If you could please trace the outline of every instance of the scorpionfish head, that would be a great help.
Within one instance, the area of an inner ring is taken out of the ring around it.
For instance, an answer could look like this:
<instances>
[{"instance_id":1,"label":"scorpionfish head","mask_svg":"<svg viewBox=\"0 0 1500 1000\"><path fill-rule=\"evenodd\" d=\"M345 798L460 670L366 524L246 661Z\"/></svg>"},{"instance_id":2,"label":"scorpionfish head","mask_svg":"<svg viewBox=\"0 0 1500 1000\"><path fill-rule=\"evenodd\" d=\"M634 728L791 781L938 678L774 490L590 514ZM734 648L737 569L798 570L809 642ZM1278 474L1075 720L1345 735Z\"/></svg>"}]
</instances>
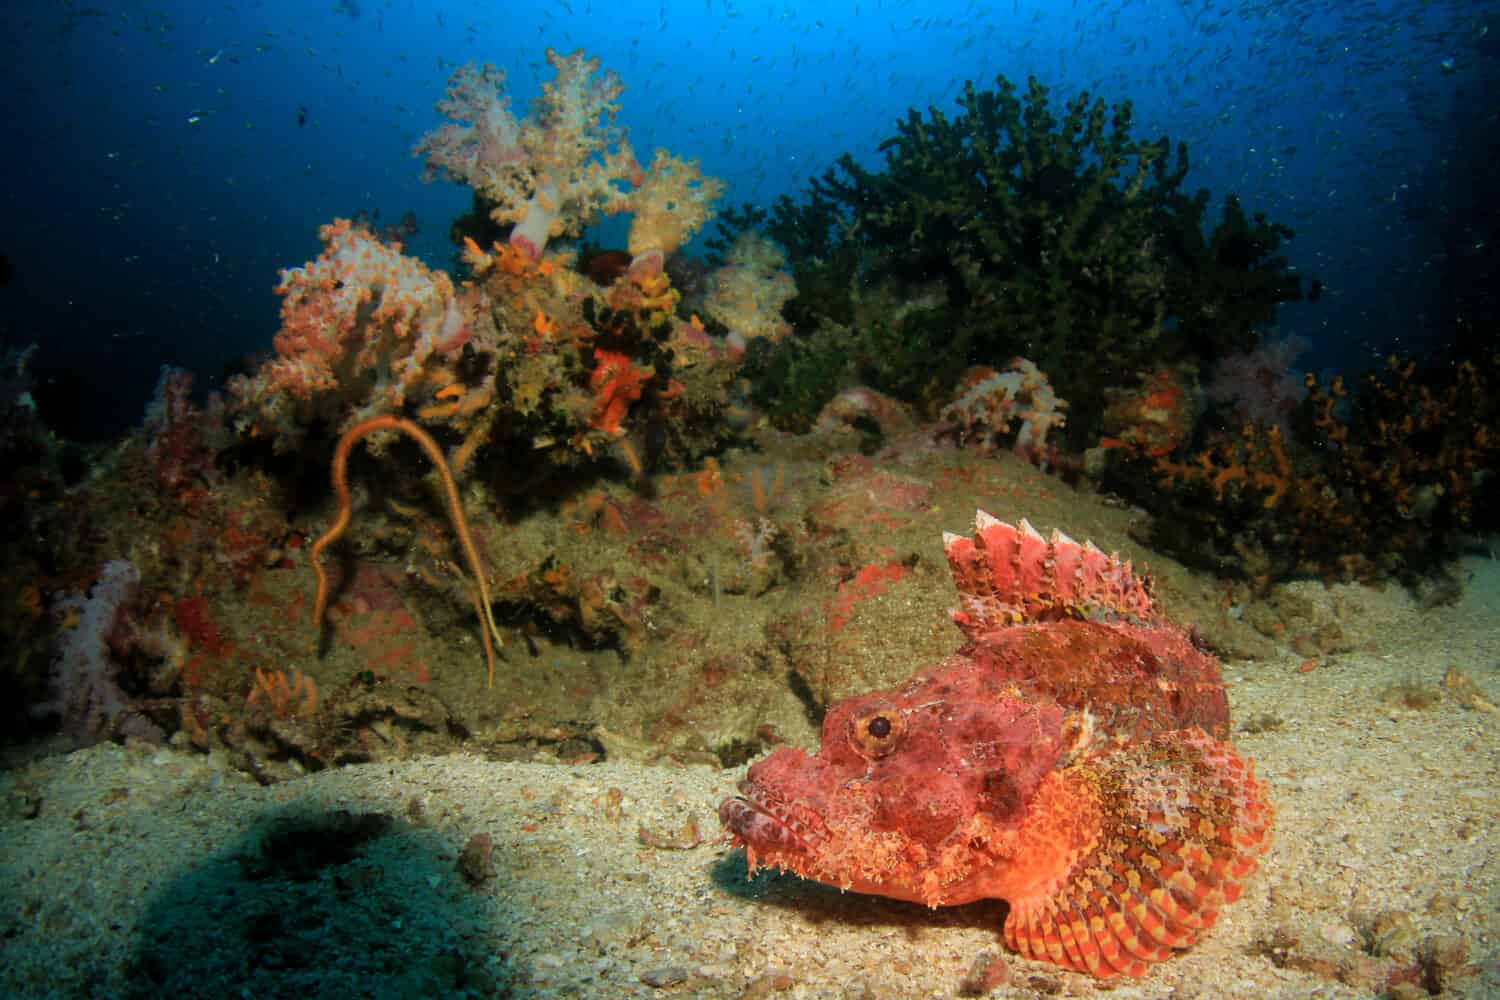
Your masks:
<instances>
[{"instance_id":1,"label":"scorpionfish head","mask_svg":"<svg viewBox=\"0 0 1500 1000\"><path fill-rule=\"evenodd\" d=\"M848 889L937 905L962 903L996 894L1008 856L1013 858L1032 797L1079 741L1077 720L1055 704L1027 701L1015 687L987 684L957 656L932 673L918 675L900 689L854 697L835 705L825 716L820 751L813 757L793 748L782 748L750 769L737 797L726 800L720 808L720 820L746 850L751 868L773 866Z\"/></svg>"}]
</instances>

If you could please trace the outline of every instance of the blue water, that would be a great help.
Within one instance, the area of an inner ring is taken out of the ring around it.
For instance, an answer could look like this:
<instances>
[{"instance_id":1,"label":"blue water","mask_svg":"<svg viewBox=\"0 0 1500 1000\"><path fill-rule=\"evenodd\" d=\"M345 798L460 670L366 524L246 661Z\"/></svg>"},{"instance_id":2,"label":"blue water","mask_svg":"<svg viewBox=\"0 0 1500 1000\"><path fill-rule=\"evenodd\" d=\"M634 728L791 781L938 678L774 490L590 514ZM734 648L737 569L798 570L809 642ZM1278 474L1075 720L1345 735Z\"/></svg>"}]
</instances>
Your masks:
<instances>
[{"instance_id":1,"label":"blue water","mask_svg":"<svg viewBox=\"0 0 1500 1000\"><path fill-rule=\"evenodd\" d=\"M1187 187L1239 193L1246 206L1298 230L1287 252L1302 273L1326 284L1321 302L1284 308L1281 326L1315 345L1303 364L1361 369L1390 348L1417 351L1440 339L1447 271L1455 246L1453 159L1476 115L1492 115L1500 23L1496 4L1448 2L1028 2L650 3L444 4L365 0L319 3L164 2L87 5L31 0L11 4L1 64L8 104L0 179L0 246L15 274L0 290L0 342L42 345L32 365L55 400L47 418L70 433L99 436L136 422L162 362L193 368L205 388L218 384L225 366L268 349L277 325L276 271L316 256L319 224L363 211L388 224L413 210L422 228L407 248L435 265L449 265L448 222L468 207L469 192L449 183L424 184L411 145L442 118L433 108L453 67L473 60L503 67L518 111L548 76L544 50L584 48L625 81L621 121L642 158L661 145L728 182L725 205L795 194L846 150L868 164L909 107L950 109L963 81L1038 76L1060 101L1085 88L1110 101L1133 100L1137 135L1187 141L1194 165Z\"/></svg>"}]
</instances>

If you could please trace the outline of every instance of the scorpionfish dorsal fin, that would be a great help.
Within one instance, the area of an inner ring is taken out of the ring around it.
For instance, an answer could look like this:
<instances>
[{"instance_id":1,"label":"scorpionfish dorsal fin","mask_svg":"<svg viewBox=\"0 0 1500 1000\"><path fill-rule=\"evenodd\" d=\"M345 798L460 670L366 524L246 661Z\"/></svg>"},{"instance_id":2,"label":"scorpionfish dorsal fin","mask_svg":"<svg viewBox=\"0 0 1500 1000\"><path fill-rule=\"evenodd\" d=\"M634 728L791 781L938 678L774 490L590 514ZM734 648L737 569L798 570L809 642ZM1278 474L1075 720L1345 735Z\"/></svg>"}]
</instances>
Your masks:
<instances>
[{"instance_id":1,"label":"scorpionfish dorsal fin","mask_svg":"<svg viewBox=\"0 0 1500 1000\"><path fill-rule=\"evenodd\" d=\"M1012 625L1069 619L1108 620L1123 618L1151 622L1158 618L1149 575L1133 573L1130 562L1106 554L1089 542L1081 544L1056 530L1045 538L1023 518L1017 527L979 510L974 539L944 533L945 550L960 597L960 608L953 613L955 622L971 641L980 642L987 636Z\"/></svg>"}]
</instances>

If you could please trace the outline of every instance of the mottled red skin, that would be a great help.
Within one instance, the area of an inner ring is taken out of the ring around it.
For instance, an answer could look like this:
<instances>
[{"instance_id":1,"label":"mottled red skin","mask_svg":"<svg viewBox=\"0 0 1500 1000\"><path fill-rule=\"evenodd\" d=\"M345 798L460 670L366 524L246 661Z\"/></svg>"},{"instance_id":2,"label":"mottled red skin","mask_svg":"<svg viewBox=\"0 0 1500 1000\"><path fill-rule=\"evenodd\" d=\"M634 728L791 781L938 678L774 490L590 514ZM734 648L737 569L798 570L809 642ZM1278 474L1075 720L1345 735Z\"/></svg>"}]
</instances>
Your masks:
<instances>
[{"instance_id":1,"label":"mottled red skin","mask_svg":"<svg viewBox=\"0 0 1500 1000\"><path fill-rule=\"evenodd\" d=\"M948 552L965 606L955 617L972 641L898 688L847 699L827 712L818 754L783 748L752 767L737 796L722 804L720 818L755 866L776 866L847 889L941 906L999 897L1012 903L1004 936L1022 954L1099 975L1133 974L1191 944L1213 921L1268 842L1271 809L1251 770L1227 743L1228 705L1216 662L1155 613L1148 586L1115 559L1056 535L1050 542L982 515L976 540L948 539Z\"/></svg>"}]
</instances>

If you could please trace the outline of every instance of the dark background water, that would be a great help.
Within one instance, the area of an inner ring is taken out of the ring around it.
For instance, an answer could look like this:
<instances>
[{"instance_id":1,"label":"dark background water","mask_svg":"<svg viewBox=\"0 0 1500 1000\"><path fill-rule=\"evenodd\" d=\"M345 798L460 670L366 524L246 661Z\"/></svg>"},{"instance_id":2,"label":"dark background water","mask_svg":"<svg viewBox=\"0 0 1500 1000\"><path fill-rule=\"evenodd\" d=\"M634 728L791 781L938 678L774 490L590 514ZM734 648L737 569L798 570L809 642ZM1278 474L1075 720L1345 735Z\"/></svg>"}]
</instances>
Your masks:
<instances>
[{"instance_id":1,"label":"dark background water","mask_svg":"<svg viewBox=\"0 0 1500 1000\"><path fill-rule=\"evenodd\" d=\"M14 272L0 290L0 339L6 347L41 345L32 363L47 420L73 436L103 437L137 421L163 362L191 368L207 388L248 355L268 351L277 325L276 271L316 256L319 224L363 211L384 225L414 211L421 227L407 251L447 267L449 221L468 206L468 191L446 183L424 184L411 145L442 118L433 108L453 67L472 60L504 67L518 114L550 73L544 50L583 48L624 79L621 121L642 160L662 145L728 182L722 206L798 192L844 151L874 165L877 147L909 107L950 109L963 81L1037 75L1061 102L1083 88L1111 102L1134 101L1137 135L1187 141L1194 165L1187 187L1238 193L1246 205L1298 230L1287 252L1302 272L1326 284L1321 301L1283 309L1282 328L1314 344L1303 365L1361 370L1389 351L1422 352L1448 339L1494 257L1487 176L1494 168L1500 44L1498 5L1454 2L1017 2L655 3L452 4L392 1L72 4L29 0L11 6L0 67L9 104L0 169L0 246Z\"/></svg>"}]
</instances>

